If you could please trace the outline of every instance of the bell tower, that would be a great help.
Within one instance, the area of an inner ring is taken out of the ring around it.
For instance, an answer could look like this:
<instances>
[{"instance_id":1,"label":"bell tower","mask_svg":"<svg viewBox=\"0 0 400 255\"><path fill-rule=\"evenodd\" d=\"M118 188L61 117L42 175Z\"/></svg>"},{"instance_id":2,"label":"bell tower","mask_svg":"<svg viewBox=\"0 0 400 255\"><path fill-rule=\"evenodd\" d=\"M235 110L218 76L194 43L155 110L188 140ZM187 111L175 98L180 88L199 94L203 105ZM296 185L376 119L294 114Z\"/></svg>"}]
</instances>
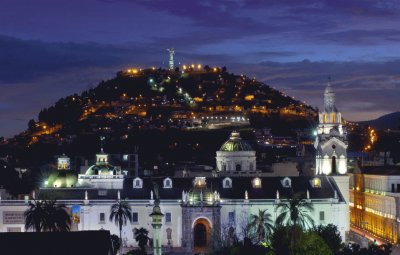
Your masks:
<instances>
[{"instance_id":1,"label":"bell tower","mask_svg":"<svg viewBox=\"0 0 400 255\"><path fill-rule=\"evenodd\" d=\"M326 175L342 175L347 173L347 150L348 144L345 130L343 129L341 113L337 109L335 103L335 94L329 81L324 93L324 110L319 113L319 122L314 146L316 150L316 174L319 175L323 174Z\"/></svg>"}]
</instances>

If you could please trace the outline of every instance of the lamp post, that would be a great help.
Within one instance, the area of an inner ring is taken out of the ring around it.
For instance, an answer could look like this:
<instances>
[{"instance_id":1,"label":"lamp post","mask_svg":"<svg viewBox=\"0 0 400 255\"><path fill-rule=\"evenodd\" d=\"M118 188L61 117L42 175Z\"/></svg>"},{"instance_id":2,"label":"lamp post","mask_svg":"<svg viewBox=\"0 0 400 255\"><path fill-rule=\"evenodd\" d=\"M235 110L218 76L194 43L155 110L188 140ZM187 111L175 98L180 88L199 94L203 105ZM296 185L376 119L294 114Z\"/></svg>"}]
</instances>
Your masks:
<instances>
[{"instance_id":1,"label":"lamp post","mask_svg":"<svg viewBox=\"0 0 400 255\"><path fill-rule=\"evenodd\" d=\"M155 198L153 210L151 214L148 216L152 217L153 238L153 255L160 255L162 254L161 243L161 235L162 219L164 215L162 213L159 205L160 203L159 195L158 191L158 187L154 182L154 188Z\"/></svg>"}]
</instances>

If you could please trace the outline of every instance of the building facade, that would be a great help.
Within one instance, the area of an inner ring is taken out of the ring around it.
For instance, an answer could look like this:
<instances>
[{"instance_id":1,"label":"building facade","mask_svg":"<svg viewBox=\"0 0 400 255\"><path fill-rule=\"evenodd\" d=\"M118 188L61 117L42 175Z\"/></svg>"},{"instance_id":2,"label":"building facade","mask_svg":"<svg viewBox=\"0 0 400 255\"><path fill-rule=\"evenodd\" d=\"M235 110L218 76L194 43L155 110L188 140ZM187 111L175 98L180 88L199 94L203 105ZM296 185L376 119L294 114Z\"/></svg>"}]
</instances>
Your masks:
<instances>
[{"instance_id":1,"label":"building facade","mask_svg":"<svg viewBox=\"0 0 400 255\"><path fill-rule=\"evenodd\" d=\"M400 168L395 166L369 166L356 170L350 177L350 218L352 227L354 227L369 235L394 244L398 243L399 233L399 224L400 220L399 211L400 205L399 201L400 197Z\"/></svg>"}]
</instances>

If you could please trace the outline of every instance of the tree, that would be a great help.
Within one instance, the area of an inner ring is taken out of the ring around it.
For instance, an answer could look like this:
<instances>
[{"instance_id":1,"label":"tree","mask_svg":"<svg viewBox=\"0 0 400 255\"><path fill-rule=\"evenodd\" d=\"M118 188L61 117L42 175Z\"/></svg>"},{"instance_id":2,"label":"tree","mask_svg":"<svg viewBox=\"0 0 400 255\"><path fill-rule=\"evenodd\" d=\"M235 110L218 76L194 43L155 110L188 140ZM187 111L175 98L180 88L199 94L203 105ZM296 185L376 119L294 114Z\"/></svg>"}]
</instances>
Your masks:
<instances>
[{"instance_id":1,"label":"tree","mask_svg":"<svg viewBox=\"0 0 400 255\"><path fill-rule=\"evenodd\" d=\"M321 237L317 234L311 231L310 232L304 233L300 239L298 243L296 243L293 253L294 254L320 255L322 254L327 255L333 255L333 253L328 246Z\"/></svg>"},{"instance_id":2,"label":"tree","mask_svg":"<svg viewBox=\"0 0 400 255\"><path fill-rule=\"evenodd\" d=\"M121 246L120 240L118 236L114 234L110 236L111 240L112 246L113 251L112 251L114 255L116 255Z\"/></svg>"},{"instance_id":3,"label":"tree","mask_svg":"<svg viewBox=\"0 0 400 255\"><path fill-rule=\"evenodd\" d=\"M34 200L34 202L29 201L28 207L30 207L24 212L25 220L25 230L32 229L36 232L41 232L42 230L46 215L44 209L43 203L42 201Z\"/></svg>"},{"instance_id":4,"label":"tree","mask_svg":"<svg viewBox=\"0 0 400 255\"><path fill-rule=\"evenodd\" d=\"M267 213L267 210L258 210L258 215L253 213L250 217L250 219L249 228L252 229L256 236L257 242L261 242L266 240L271 233L273 229L273 227L271 223L272 222L270 213Z\"/></svg>"},{"instance_id":5,"label":"tree","mask_svg":"<svg viewBox=\"0 0 400 255\"><path fill-rule=\"evenodd\" d=\"M43 230L50 232L65 232L70 231L71 219L71 217L67 211L67 209L65 205L56 203L56 200L48 200L50 201L46 201L43 203L45 214L46 212L46 218Z\"/></svg>"},{"instance_id":6,"label":"tree","mask_svg":"<svg viewBox=\"0 0 400 255\"><path fill-rule=\"evenodd\" d=\"M290 254L290 239L289 235L290 231L290 227L286 226L279 225L275 227L274 231L271 236L270 240L272 249L273 249L275 255L276 254Z\"/></svg>"},{"instance_id":7,"label":"tree","mask_svg":"<svg viewBox=\"0 0 400 255\"><path fill-rule=\"evenodd\" d=\"M50 232L62 232L70 230L71 220L70 216L67 211L65 205L57 204L56 200L44 201L34 200L34 202L29 202L29 208L24 212L25 220L25 229L32 229L37 232L45 231Z\"/></svg>"},{"instance_id":8,"label":"tree","mask_svg":"<svg viewBox=\"0 0 400 255\"><path fill-rule=\"evenodd\" d=\"M296 229L303 229L306 227L312 227L314 223L313 219L308 213L314 210L312 203L302 198L301 194L296 194L290 199L286 202L282 202L277 206L277 210L280 210L280 213L276 220L276 225L285 225L291 227L291 244L292 252L296 242L296 238L298 230Z\"/></svg>"},{"instance_id":9,"label":"tree","mask_svg":"<svg viewBox=\"0 0 400 255\"><path fill-rule=\"evenodd\" d=\"M339 254L340 251L343 247L342 240L339 232L336 225L331 224L329 224L325 226L320 225L316 227L313 228L313 232L314 232L320 236L325 242L334 254Z\"/></svg>"},{"instance_id":10,"label":"tree","mask_svg":"<svg viewBox=\"0 0 400 255\"><path fill-rule=\"evenodd\" d=\"M32 119L30 119L28 123L28 128L30 131L34 131L34 130L36 126L36 124L34 120Z\"/></svg>"},{"instance_id":11,"label":"tree","mask_svg":"<svg viewBox=\"0 0 400 255\"><path fill-rule=\"evenodd\" d=\"M145 247L147 244L149 239L148 234L149 234L148 230L144 228L140 228L140 229L135 228L134 231L134 233L135 239L139 246L143 254L146 254Z\"/></svg>"},{"instance_id":12,"label":"tree","mask_svg":"<svg viewBox=\"0 0 400 255\"><path fill-rule=\"evenodd\" d=\"M127 224L127 221L132 222L132 214L131 209L128 203L125 201L118 200L116 203L111 206L110 213L110 218L109 216L110 221L114 221L115 223L119 228L120 245L121 243L122 245L122 227Z\"/></svg>"}]
</instances>

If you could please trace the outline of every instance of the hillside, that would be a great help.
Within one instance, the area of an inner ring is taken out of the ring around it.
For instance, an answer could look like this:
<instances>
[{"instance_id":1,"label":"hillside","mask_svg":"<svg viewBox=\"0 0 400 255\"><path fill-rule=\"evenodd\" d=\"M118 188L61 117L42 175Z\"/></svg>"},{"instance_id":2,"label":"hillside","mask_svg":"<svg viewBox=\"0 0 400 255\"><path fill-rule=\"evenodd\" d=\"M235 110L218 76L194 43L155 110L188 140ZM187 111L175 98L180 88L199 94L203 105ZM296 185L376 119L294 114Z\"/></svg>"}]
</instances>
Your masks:
<instances>
[{"instance_id":1,"label":"hillside","mask_svg":"<svg viewBox=\"0 0 400 255\"><path fill-rule=\"evenodd\" d=\"M115 78L100 82L95 88L60 99L53 105L41 111L38 115L37 121L31 120L26 131L3 143L0 147L0 155L7 155L23 166L38 165L47 162L56 154L67 153L74 156L91 156L100 149L99 136L106 137L105 147L109 151L121 152L132 151L135 146L139 146L140 150L149 157L148 162L160 157L168 158L168 154L175 159L192 159L194 154L200 159L214 156L215 150L227 136L230 129L237 127L270 128L277 134L287 134L298 128L309 128L315 120L316 113L314 109L256 80L245 76L230 73L224 68L204 66L204 68L186 67L182 70L171 71L159 68L139 69L130 69L118 72Z\"/></svg>"},{"instance_id":2,"label":"hillside","mask_svg":"<svg viewBox=\"0 0 400 255\"><path fill-rule=\"evenodd\" d=\"M374 120L373 120L358 122L363 125L368 125L376 129L381 130L387 129L398 130L400 129L400 112L395 112L380 117Z\"/></svg>"}]
</instances>

